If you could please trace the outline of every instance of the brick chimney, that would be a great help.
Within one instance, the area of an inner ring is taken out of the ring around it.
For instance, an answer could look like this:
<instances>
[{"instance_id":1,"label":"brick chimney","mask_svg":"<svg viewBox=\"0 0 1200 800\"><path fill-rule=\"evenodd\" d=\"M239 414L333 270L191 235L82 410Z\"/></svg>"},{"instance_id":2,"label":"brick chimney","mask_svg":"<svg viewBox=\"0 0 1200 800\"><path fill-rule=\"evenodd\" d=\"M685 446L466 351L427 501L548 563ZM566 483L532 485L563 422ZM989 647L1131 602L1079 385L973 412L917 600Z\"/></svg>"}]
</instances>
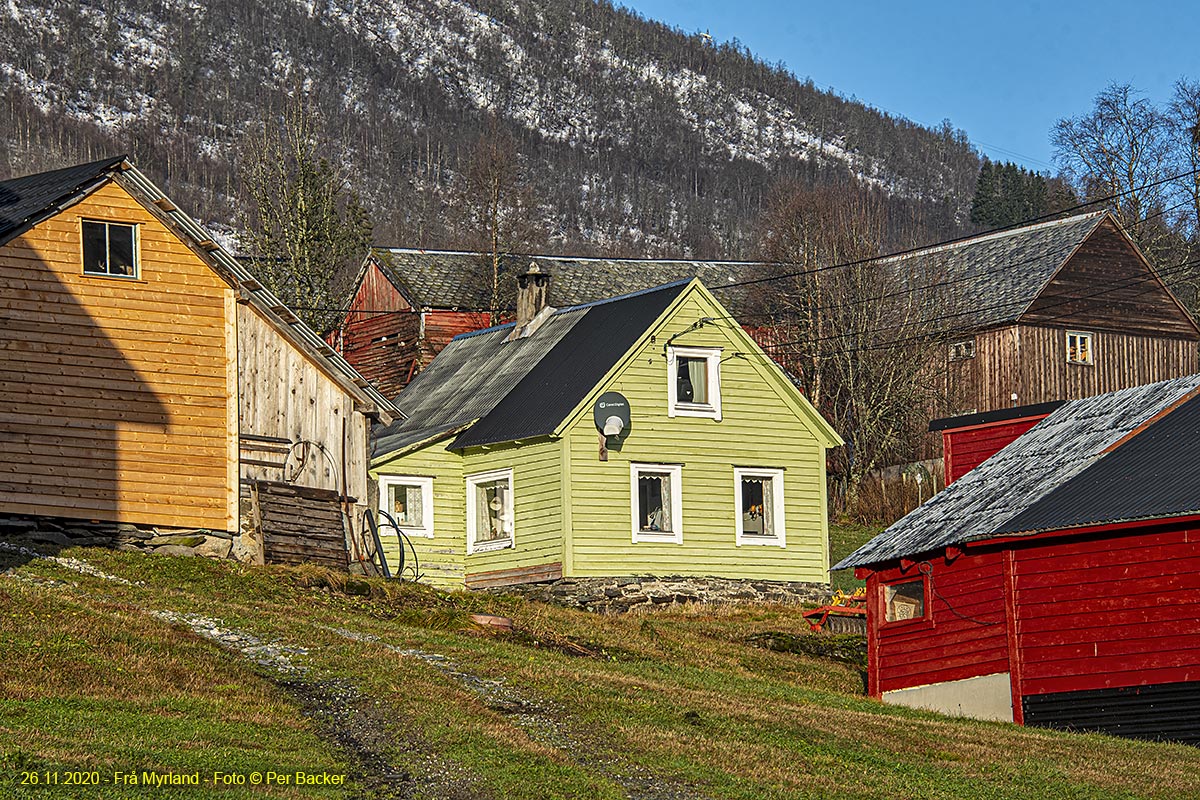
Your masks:
<instances>
[{"instance_id":1,"label":"brick chimney","mask_svg":"<svg viewBox=\"0 0 1200 800\"><path fill-rule=\"evenodd\" d=\"M549 273L543 271L535 262L531 262L525 272L517 276L518 286L517 293L515 326L518 333L537 317L539 313L548 305L548 294L551 277Z\"/></svg>"}]
</instances>

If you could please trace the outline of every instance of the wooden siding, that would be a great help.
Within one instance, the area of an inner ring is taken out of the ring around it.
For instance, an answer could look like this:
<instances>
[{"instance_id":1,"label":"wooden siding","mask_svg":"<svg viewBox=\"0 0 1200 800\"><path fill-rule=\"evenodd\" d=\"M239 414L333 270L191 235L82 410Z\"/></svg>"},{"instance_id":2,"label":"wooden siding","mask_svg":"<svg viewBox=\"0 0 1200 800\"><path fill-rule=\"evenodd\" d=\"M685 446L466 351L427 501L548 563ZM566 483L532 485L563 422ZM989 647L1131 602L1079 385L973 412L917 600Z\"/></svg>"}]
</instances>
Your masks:
<instances>
[{"instance_id":1,"label":"wooden siding","mask_svg":"<svg viewBox=\"0 0 1200 800\"><path fill-rule=\"evenodd\" d=\"M598 438L589 406L572 421L566 435L570 492L570 530L564 572L568 577L615 575L709 575L738 578L827 582L828 559L823 447L805 421L800 419L765 374L774 367L761 356L734 357L751 349L740 331L717 324L684 333L701 317L727 318L728 314L698 293L690 294L677 311L600 391L621 391L631 402L631 426L621 449L610 449L607 462L598 459ZM682 463L683 544L632 543L630 463ZM667 415L667 369L663 344L677 334L679 346L722 347L721 380L722 420ZM736 544L734 467L784 468L786 547Z\"/></svg>"},{"instance_id":2,"label":"wooden siding","mask_svg":"<svg viewBox=\"0 0 1200 800\"><path fill-rule=\"evenodd\" d=\"M1200 370L1200 350L1196 341L1089 329L1093 336L1094 365L1067 364L1066 332L1077 328L1027 325L1022 324L975 334L976 354L974 358L950 363L947 393L960 411L986 411L1058 400L1069 400L1191 374Z\"/></svg>"},{"instance_id":3,"label":"wooden siding","mask_svg":"<svg viewBox=\"0 0 1200 800\"><path fill-rule=\"evenodd\" d=\"M1196 327L1151 271L1136 249L1110 219L1106 221L1085 241L1044 289L1021 318L1021 323L1100 330L1158 338L1170 337L1194 341L1200 339Z\"/></svg>"},{"instance_id":4,"label":"wooden siding","mask_svg":"<svg viewBox=\"0 0 1200 800\"><path fill-rule=\"evenodd\" d=\"M433 478L434 534L432 538L412 537L411 541L416 550L424 582L443 588L463 588L466 541L465 482L460 455L445 450L447 438L391 461L371 472L376 481L380 475L401 475ZM392 565L396 565L398 538L381 530L381 538ZM379 508L382 497L371 497L372 507Z\"/></svg>"},{"instance_id":5,"label":"wooden siding","mask_svg":"<svg viewBox=\"0 0 1200 800\"><path fill-rule=\"evenodd\" d=\"M473 449L464 454L462 464L465 498L465 479L474 474L508 468L513 469L514 548L470 554L465 557L467 580L474 574L539 566L563 562L563 497L561 475L562 449L558 441L543 440L535 442L504 445L486 449ZM465 544L465 507L459 526L463 527Z\"/></svg>"},{"instance_id":6,"label":"wooden siding","mask_svg":"<svg viewBox=\"0 0 1200 800\"><path fill-rule=\"evenodd\" d=\"M227 285L150 212L119 186L109 182L80 202L0 247L0 511L236 531L237 485L230 480L229 455L236 432L228 425ZM140 274L137 280L83 275L80 218L137 224Z\"/></svg>"},{"instance_id":7,"label":"wooden siding","mask_svg":"<svg viewBox=\"0 0 1200 800\"><path fill-rule=\"evenodd\" d=\"M366 503L366 476L367 418L354 410L354 400L309 358L283 338L252 306L242 304L238 306L238 338L241 387L239 417L242 437L242 480L285 481L302 486L339 492L345 491L360 503ZM256 446L250 436L282 440L292 451L282 461L270 466L250 461L270 461L256 456Z\"/></svg>"},{"instance_id":8,"label":"wooden siding","mask_svg":"<svg viewBox=\"0 0 1200 800\"><path fill-rule=\"evenodd\" d=\"M1200 530L1113 533L1015 548L1015 598L1018 611L1017 631L1022 664L1020 692L1021 696L1200 680Z\"/></svg>"},{"instance_id":9,"label":"wooden siding","mask_svg":"<svg viewBox=\"0 0 1200 800\"><path fill-rule=\"evenodd\" d=\"M270 563L295 564L313 563L339 570L345 570L347 566L346 534L339 493L326 490L315 490L290 484L255 482L254 487L261 515L265 562Z\"/></svg>"},{"instance_id":10,"label":"wooden siding","mask_svg":"<svg viewBox=\"0 0 1200 800\"><path fill-rule=\"evenodd\" d=\"M1003 555L993 551L989 554L962 556L948 563L944 558L931 558L926 596L929 613L921 620L883 623L883 587L887 584L917 579L922 576L915 565L903 571L898 567L872 574L868 581L871 618L869 626L869 691L877 698L883 692L1010 671L1005 607Z\"/></svg>"},{"instance_id":11,"label":"wooden siding","mask_svg":"<svg viewBox=\"0 0 1200 800\"><path fill-rule=\"evenodd\" d=\"M979 465L1044 419L1044 415L1036 417L1005 421L965 428L943 431L943 443L945 484L948 485Z\"/></svg>"}]
</instances>

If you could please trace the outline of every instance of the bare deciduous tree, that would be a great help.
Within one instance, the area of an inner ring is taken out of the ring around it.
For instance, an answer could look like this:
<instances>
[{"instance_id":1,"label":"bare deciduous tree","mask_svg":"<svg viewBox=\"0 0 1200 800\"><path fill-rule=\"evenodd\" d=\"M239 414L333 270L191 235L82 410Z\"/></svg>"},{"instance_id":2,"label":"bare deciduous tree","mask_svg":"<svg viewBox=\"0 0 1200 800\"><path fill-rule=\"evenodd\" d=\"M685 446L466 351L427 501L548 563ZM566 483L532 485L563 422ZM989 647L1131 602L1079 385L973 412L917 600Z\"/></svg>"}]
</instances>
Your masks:
<instances>
[{"instance_id":1,"label":"bare deciduous tree","mask_svg":"<svg viewBox=\"0 0 1200 800\"><path fill-rule=\"evenodd\" d=\"M250 256L256 276L312 327L322 332L340 318L335 278L352 270L370 251L371 221L345 177L320 151L324 148L317 135L317 120L305 97L298 92L276 121L269 122L244 142L242 178L246 195L251 201L243 217L242 249Z\"/></svg>"},{"instance_id":2,"label":"bare deciduous tree","mask_svg":"<svg viewBox=\"0 0 1200 800\"><path fill-rule=\"evenodd\" d=\"M458 213L465 245L482 254L482 279L488 283L490 300L489 309L494 315L510 306L515 284L515 270L506 269L513 255L530 251L545 238L536 221L540 216L534 214L534 195L523 174L516 142L492 119L487 130L475 143L455 185L452 202Z\"/></svg>"}]
</instances>

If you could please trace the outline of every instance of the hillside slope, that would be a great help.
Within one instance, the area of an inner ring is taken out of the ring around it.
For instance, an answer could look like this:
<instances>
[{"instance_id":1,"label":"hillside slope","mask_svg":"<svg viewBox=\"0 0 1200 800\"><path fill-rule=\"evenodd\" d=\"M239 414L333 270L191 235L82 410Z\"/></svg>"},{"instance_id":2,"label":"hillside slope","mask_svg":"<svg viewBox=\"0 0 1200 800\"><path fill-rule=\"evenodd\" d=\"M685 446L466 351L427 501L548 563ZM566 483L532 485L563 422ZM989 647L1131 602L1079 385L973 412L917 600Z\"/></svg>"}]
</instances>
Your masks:
<instances>
[{"instance_id":1,"label":"hillside slope","mask_svg":"<svg viewBox=\"0 0 1200 800\"><path fill-rule=\"evenodd\" d=\"M180 0L29 0L0 8L0 92L7 110L0 120L0 178L128 150L145 170L210 222L236 224L229 199L239 197L238 144L298 87L310 93L333 159L342 166L376 212L378 241L413 246L460 246L465 233L447 217L448 190L490 117L515 138L534 190L547 244L551 249L637 255L750 256L754 249L754 220L771 185L784 177L815 185L860 180L888 194L895 212L919 217L931 238L957 232L964 225L980 161L963 134L947 126L933 131L814 87L735 44L717 46L614 6L590 0L279 0L188 2Z\"/></svg>"},{"instance_id":2,"label":"hillside slope","mask_svg":"<svg viewBox=\"0 0 1200 800\"><path fill-rule=\"evenodd\" d=\"M803 623L791 608L678 609L646 614L596 616L498 597L443 594L321 572L83 549L43 559L4 545L0 581L0 760L6 797L155 797L576 798L667 800L855 797L872 798L1187 797L1200 793L1200 750L1025 729L881 706L862 697L858 670L842 663L751 648L746 637L766 630L803 634ZM132 789L119 774L196 775L200 785ZM491 633L467 620L468 612L504 613L516 622L512 633ZM346 777L346 785L296 785L296 773ZM95 773L95 785L65 786L68 772ZM290 776L291 782L253 785L255 775ZM216 772L235 776L229 785L212 782Z\"/></svg>"}]
</instances>

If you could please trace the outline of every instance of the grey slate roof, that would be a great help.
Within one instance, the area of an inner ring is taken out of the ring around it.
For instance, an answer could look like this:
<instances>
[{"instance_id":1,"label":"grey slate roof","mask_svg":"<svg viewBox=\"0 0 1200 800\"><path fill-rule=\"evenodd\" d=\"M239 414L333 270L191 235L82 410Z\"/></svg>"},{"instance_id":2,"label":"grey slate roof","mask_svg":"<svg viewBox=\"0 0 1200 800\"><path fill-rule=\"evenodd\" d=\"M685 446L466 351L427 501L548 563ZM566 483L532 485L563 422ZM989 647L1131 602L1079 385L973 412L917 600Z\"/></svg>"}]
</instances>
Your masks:
<instances>
[{"instance_id":1,"label":"grey slate roof","mask_svg":"<svg viewBox=\"0 0 1200 800\"><path fill-rule=\"evenodd\" d=\"M880 261L898 272L899 280L912 280L923 286L944 282L946 286L923 293L932 317L944 318L946 328L983 328L1015 322L1039 294L1062 265L1108 215L1106 211L1097 211L971 238L954 244L931 248Z\"/></svg>"},{"instance_id":2,"label":"grey slate roof","mask_svg":"<svg viewBox=\"0 0 1200 800\"><path fill-rule=\"evenodd\" d=\"M722 290L724 285L764 276L769 270L769 265L759 262L734 262L677 260L581 258L536 255L507 257L504 268L522 272L532 261L553 276L549 302L559 307L580 305L697 276L733 314L745 313L748 296L744 287ZM487 309L490 302L490 280L483 280L484 265L478 253L377 247L374 253L385 275L415 307L451 309Z\"/></svg>"},{"instance_id":3,"label":"grey slate roof","mask_svg":"<svg viewBox=\"0 0 1200 800\"><path fill-rule=\"evenodd\" d=\"M833 570L892 561L982 539L1027 534L1088 524L1170 516L1200 505L1200 479L1187 474L1187 461L1198 439L1185 433L1200 429L1200 374L1068 402L1006 447L837 564ZM1165 488L1153 464L1169 454L1180 464L1180 477L1192 483ZM1157 488L1149 495L1149 484Z\"/></svg>"},{"instance_id":4,"label":"grey slate roof","mask_svg":"<svg viewBox=\"0 0 1200 800\"><path fill-rule=\"evenodd\" d=\"M1098 211L972 238L879 261L897 272L897 281L910 280L921 286L945 282L947 288L923 293L931 316L950 318L948 328L983 328L1016 320L1078 246L1099 226L1108 212ZM508 257L504 268L521 271L531 260L553 276L550 303L560 306L577 305L681 279L698 277L734 316L748 318L758 310L753 298L772 284L723 288L727 285L777 274L782 267L765 262L597 258L580 258L536 255ZM384 274L414 306L430 308L486 309L490 301L490 281L483 279L485 265L478 253L377 247L374 252Z\"/></svg>"},{"instance_id":5,"label":"grey slate roof","mask_svg":"<svg viewBox=\"0 0 1200 800\"><path fill-rule=\"evenodd\" d=\"M514 325L509 324L457 336L402 392L395 402L407 418L374 431L372 458L376 460L408 447L456 432L459 436L448 446L454 449L549 435L687 287L690 281L676 282L590 304L560 309L552 313L532 335L506 343Z\"/></svg>"},{"instance_id":6,"label":"grey slate roof","mask_svg":"<svg viewBox=\"0 0 1200 800\"><path fill-rule=\"evenodd\" d=\"M106 178L108 171L125 161L124 155L57 170L34 174L0 182L0 245L23 232L31 225L57 211L58 207Z\"/></svg>"}]
</instances>

